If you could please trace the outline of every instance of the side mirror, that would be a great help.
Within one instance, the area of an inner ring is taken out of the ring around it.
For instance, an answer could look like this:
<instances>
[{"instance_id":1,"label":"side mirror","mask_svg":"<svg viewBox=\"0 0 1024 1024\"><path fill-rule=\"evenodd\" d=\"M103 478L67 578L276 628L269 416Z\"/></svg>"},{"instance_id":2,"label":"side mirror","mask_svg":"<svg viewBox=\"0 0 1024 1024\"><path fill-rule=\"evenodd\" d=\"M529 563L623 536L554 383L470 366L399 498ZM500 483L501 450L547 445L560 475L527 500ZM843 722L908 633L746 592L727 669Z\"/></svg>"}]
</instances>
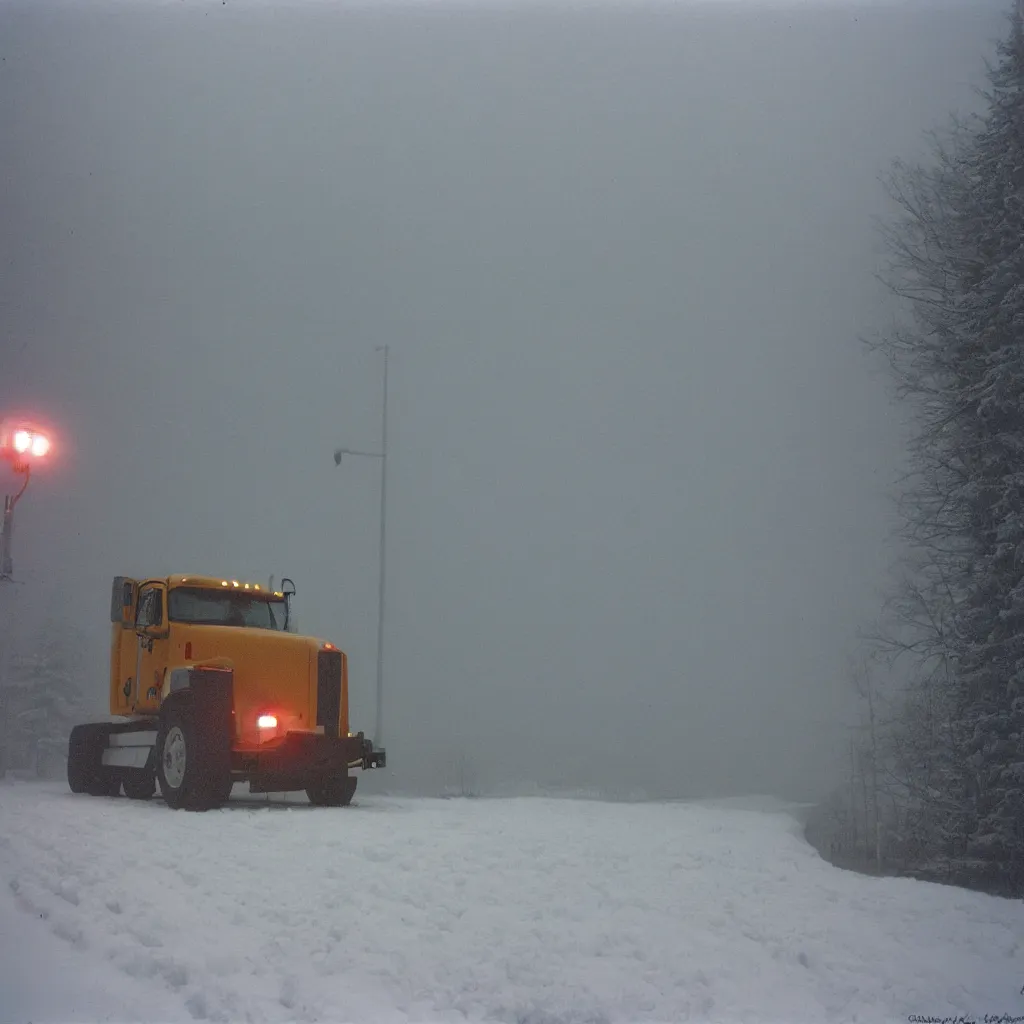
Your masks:
<instances>
[{"instance_id":1,"label":"side mirror","mask_svg":"<svg viewBox=\"0 0 1024 1024\"><path fill-rule=\"evenodd\" d=\"M135 626L137 635L148 638L158 638L167 637L169 630L166 621L165 605L166 601L166 590L162 587L155 587L151 589L147 589L138 602L138 609Z\"/></svg>"},{"instance_id":2,"label":"side mirror","mask_svg":"<svg viewBox=\"0 0 1024 1024\"><path fill-rule=\"evenodd\" d=\"M294 632L294 625L292 621L292 599L296 593L296 587L294 581L287 577L283 577L281 585L285 601L285 615L284 632Z\"/></svg>"},{"instance_id":3,"label":"side mirror","mask_svg":"<svg viewBox=\"0 0 1024 1024\"><path fill-rule=\"evenodd\" d=\"M136 581L126 577L115 577L112 584L110 619L112 623L120 624L124 628L129 628L133 626L135 621L135 601L137 586Z\"/></svg>"}]
</instances>

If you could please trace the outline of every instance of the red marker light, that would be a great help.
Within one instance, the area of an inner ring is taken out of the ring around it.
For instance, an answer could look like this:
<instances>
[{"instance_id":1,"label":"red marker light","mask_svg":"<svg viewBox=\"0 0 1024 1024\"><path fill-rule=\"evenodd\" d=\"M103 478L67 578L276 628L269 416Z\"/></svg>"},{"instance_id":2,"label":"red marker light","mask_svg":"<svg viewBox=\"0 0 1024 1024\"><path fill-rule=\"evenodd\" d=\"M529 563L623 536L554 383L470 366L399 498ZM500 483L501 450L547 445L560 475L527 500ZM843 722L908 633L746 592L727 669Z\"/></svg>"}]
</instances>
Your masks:
<instances>
[{"instance_id":1,"label":"red marker light","mask_svg":"<svg viewBox=\"0 0 1024 1024\"><path fill-rule=\"evenodd\" d=\"M258 729L276 729L278 722L276 716L269 714L259 715L257 722Z\"/></svg>"},{"instance_id":2,"label":"red marker light","mask_svg":"<svg viewBox=\"0 0 1024 1024\"><path fill-rule=\"evenodd\" d=\"M20 430L13 435L13 446L16 452L20 454L24 453L29 450L32 444L32 436L28 431Z\"/></svg>"},{"instance_id":3,"label":"red marker light","mask_svg":"<svg viewBox=\"0 0 1024 1024\"><path fill-rule=\"evenodd\" d=\"M42 457L46 455L50 447L50 441L43 435L37 434L32 437L30 449L32 454L37 457Z\"/></svg>"}]
</instances>

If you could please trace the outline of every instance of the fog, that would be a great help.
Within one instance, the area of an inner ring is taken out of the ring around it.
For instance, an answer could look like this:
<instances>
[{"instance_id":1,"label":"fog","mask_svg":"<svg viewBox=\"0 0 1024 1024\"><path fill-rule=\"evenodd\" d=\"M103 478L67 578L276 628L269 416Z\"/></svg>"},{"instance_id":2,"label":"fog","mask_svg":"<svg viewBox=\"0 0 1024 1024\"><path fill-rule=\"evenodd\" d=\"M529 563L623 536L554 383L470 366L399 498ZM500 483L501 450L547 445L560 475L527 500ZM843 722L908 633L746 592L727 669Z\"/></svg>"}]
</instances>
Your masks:
<instances>
[{"instance_id":1,"label":"fog","mask_svg":"<svg viewBox=\"0 0 1024 1024\"><path fill-rule=\"evenodd\" d=\"M20 504L8 614L35 622L51 611L88 633L82 671L103 710L110 578L201 571L243 579L295 578L300 629L335 640L350 653L354 726L373 732L380 464L331 458L336 445L373 449L380 443L381 344L391 350L384 738L392 765L377 787L437 792L461 758L484 790L555 786L678 796L763 792L810 799L833 779L849 709L843 661L886 584L889 485L900 460L898 417L859 340L893 313L874 275L881 263L874 218L887 212L879 177L893 157L920 154L926 130L954 109L973 110L1005 5L982 0L947 5L682 3L671 5L350 6L219 3L61 5L37 1L0 7L0 411L29 410L52 424L59 444Z\"/></svg>"}]
</instances>

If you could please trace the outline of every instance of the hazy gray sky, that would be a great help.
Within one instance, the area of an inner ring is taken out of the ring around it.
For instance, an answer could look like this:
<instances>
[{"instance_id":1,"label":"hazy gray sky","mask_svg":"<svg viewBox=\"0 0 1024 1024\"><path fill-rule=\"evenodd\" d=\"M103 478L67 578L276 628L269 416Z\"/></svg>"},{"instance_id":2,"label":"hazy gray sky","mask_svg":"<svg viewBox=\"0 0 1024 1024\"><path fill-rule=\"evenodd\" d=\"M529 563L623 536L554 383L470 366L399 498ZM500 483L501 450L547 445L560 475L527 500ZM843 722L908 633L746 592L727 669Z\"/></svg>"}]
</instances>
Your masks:
<instances>
[{"instance_id":1,"label":"hazy gray sky","mask_svg":"<svg viewBox=\"0 0 1024 1024\"><path fill-rule=\"evenodd\" d=\"M113 575L203 571L262 580L272 573L297 579L301 627L336 640L351 653L356 724L372 730L379 467L371 461L333 466L332 448L378 444L380 343L392 345L386 730L394 785L435 787L451 750L466 750L484 782L636 786L657 795L757 791L813 795L826 778L840 733L843 656L885 579L886 486L900 452L894 416L856 338L885 320L872 218L885 210L878 177L892 158L920 153L923 131L955 109L971 109L1006 6L993 0L944 5L683 3L659 6L356 7L221 3L60 5L39 0L0 7L0 410L25 406L55 421L59 456L20 506L15 558L26 608L69 596L73 617L95 639L90 679L104 701L108 588Z\"/></svg>"}]
</instances>

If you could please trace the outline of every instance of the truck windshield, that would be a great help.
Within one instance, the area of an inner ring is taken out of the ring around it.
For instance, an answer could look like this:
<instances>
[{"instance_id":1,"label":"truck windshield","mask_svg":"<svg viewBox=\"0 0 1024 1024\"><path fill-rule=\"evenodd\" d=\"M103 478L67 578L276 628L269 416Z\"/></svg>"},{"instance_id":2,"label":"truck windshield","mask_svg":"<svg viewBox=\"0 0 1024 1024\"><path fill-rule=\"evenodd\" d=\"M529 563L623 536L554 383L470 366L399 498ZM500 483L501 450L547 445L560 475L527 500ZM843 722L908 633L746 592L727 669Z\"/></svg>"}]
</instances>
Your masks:
<instances>
[{"instance_id":1,"label":"truck windshield","mask_svg":"<svg viewBox=\"0 0 1024 1024\"><path fill-rule=\"evenodd\" d=\"M286 611L285 601L281 599L270 599L245 593L213 591L199 588L180 587L171 590L168 596L168 616L171 621L195 624L247 627L284 631Z\"/></svg>"}]
</instances>

